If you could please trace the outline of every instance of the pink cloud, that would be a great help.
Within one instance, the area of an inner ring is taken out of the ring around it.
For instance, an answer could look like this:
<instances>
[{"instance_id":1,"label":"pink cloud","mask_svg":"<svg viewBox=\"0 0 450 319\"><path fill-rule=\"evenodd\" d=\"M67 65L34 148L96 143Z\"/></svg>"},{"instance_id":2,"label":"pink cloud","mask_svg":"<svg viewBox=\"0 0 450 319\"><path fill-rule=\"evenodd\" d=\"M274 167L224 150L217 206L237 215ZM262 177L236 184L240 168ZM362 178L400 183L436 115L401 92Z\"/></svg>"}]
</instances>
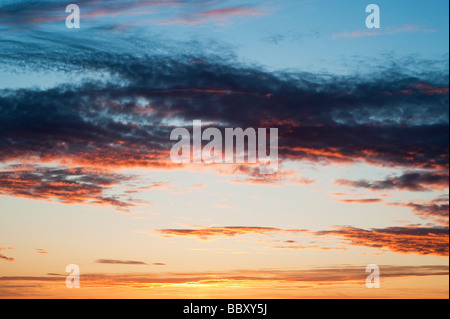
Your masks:
<instances>
[{"instance_id":1,"label":"pink cloud","mask_svg":"<svg viewBox=\"0 0 450 319\"><path fill-rule=\"evenodd\" d=\"M222 25L227 20L237 17L241 17L260 16L268 14L263 11L253 8L242 6L231 6L227 7L199 12L195 12L189 15L182 17L170 19L160 22L160 25L184 24L193 25L197 25L210 22L215 22Z\"/></svg>"}]
</instances>

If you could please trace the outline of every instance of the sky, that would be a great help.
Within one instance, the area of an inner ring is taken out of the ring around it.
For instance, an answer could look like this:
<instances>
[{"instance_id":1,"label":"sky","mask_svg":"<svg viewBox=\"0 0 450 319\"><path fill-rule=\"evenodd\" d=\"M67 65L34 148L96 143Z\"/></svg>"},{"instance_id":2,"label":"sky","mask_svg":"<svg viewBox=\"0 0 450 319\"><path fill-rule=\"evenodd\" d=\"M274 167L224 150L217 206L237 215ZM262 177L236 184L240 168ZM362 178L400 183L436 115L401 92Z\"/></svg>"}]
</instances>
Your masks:
<instances>
[{"instance_id":1,"label":"sky","mask_svg":"<svg viewBox=\"0 0 450 319\"><path fill-rule=\"evenodd\" d=\"M449 32L449 1L359 1L303 0L261 1L201 0L7 1L0 3L0 298L427 298L449 298ZM202 131L213 127L224 133L226 128L278 128L278 171L274 174L261 174L259 163L174 163L169 155L176 141L169 139L173 128L185 128L192 134L194 120L202 121ZM366 266L376 264L380 270L380 288L366 288ZM368 29L366 6L373 3L380 7L380 28ZM66 6L74 2L80 9L80 28L68 28ZM80 288L66 288L67 266L76 264L80 271Z\"/></svg>"}]
</instances>

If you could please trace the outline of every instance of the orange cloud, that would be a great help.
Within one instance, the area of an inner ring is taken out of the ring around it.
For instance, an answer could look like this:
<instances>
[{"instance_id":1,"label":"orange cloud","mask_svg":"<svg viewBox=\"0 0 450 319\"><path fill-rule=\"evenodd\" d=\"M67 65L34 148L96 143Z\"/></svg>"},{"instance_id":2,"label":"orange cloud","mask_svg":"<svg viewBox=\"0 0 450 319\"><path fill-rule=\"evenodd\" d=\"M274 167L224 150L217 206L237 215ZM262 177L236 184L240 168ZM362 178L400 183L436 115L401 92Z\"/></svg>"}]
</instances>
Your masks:
<instances>
[{"instance_id":1,"label":"orange cloud","mask_svg":"<svg viewBox=\"0 0 450 319\"><path fill-rule=\"evenodd\" d=\"M292 233L296 233L305 231L303 230L285 230L277 228L265 227L242 227L238 226L216 227L198 227L194 229L160 229L156 231L160 233L165 237L168 238L176 236L183 237L192 237L197 238L203 240L208 240L212 237L234 237L242 235L250 234L267 235L273 233L285 232Z\"/></svg>"},{"instance_id":2,"label":"orange cloud","mask_svg":"<svg viewBox=\"0 0 450 319\"><path fill-rule=\"evenodd\" d=\"M371 198L367 199L345 199L339 200L339 202L346 203L367 204L378 203L383 201L382 199L376 198Z\"/></svg>"},{"instance_id":3,"label":"orange cloud","mask_svg":"<svg viewBox=\"0 0 450 319\"><path fill-rule=\"evenodd\" d=\"M437 298L448 299L448 263L441 265L417 265L413 266L401 265L394 266L379 264L383 289L367 289L364 284L367 276L365 265L355 265L320 267L301 269L248 269L221 271L130 273L124 274L86 273L81 276L82 289L66 289L65 284L66 274L49 273L45 276L0 276L0 298L155 298L174 299L199 298L237 299L260 298L264 299L335 298ZM425 284L432 282L432 285Z\"/></svg>"},{"instance_id":4,"label":"orange cloud","mask_svg":"<svg viewBox=\"0 0 450 319\"><path fill-rule=\"evenodd\" d=\"M61 167L53 168L29 165L10 165L4 170L0 170L0 194L4 195L42 200L57 200L63 203L70 204L86 204L108 206L113 206L119 209L126 209L136 205L132 202L140 202L130 198L124 200L120 199L121 195L106 195L106 191L112 187L120 184L131 179L131 177L120 174L112 173L104 169L82 168L83 167L69 168Z\"/></svg>"},{"instance_id":5,"label":"orange cloud","mask_svg":"<svg viewBox=\"0 0 450 319\"><path fill-rule=\"evenodd\" d=\"M429 202L419 201L412 201L404 203L392 203L388 205L407 207L411 209L413 213L425 219L430 219L440 224L449 227L449 201L448 194L435 199Z\"/></svg>"},{"instance_id":6,"label":"orange cloud","mask_svg":"<svg viewBox=\"0 0 450 319\"><path fill-rule=\"evenodd\" d=\"M402 254L411 254L428 255L445 256L449 256L449 229L444 227L428 227L430 228L412 226L410 227L392 227L381 229L374 229L368 230L351 227L341 227L335 230L315 232L318 235L331 235L341 237L347 240L350 245L362 246L379 249L386 248L394 252Z\"/></svg>"},{"instance_id":7,"label":"orange cloud","mask_svg":"<svg viewBox=\"0 0 450 319\"><path fill-rule=\"evenodd\" d=\"M298 250L306 250L310 249L315 250L347 250L347 249L342 247L338 248L333 248L317 246L272 246L271 248L279 249Z\"/></svg>"},{"instance_id":8,"label":"orange cloud","mask_svg":"<svg viewBox=\"0 0 450 319\"><path fill-rule=\"evenodd\" d=\"M6 261L11 262L15 261L15 258L4 256L6 255L0 254L0 260L2 260ZM0 246L0 251L5 250L9 250L12 248L1 248Z\"/></svg>"},{"instance_id":9,"label":"orange cloud","mask_svg":"<svg viewBox=\"0 0 450 319\"><path fill-rule=\"evenodd\" d=\"M100 260L96 260L95 263L106 264L112 264L129 265L148 265L147 263L140 261L125 261L121 260L103 259L98 259Z\"/></svg>"},{"instance_id":10,"label":"orange cloud","mask_svg":"<svg viewBox=\"0 0 450 319\"><path fill-rule=\"evenodd\" d=\"M154 273L119 274L115 275L107 274L83 274L84 287L92 286L140 288L168 285L194 285L201 286L218 285L222 287L239 285L244 288L264 282L273 283L279 282L286 283L316 282L321 283L344 282L358 284L364 283L367 276L366 266L350 266L344 267L337 266L333 267L292 270L274 269L266 270L236 270L212 272ZM379 265L383 277L389 278L396 277L427 276L448 276L449 265L408 266ZM26 282L65 282L65 275L52 274L48 276L0 276L0 283L21 281Z\"/></svg>"}]
</instances>

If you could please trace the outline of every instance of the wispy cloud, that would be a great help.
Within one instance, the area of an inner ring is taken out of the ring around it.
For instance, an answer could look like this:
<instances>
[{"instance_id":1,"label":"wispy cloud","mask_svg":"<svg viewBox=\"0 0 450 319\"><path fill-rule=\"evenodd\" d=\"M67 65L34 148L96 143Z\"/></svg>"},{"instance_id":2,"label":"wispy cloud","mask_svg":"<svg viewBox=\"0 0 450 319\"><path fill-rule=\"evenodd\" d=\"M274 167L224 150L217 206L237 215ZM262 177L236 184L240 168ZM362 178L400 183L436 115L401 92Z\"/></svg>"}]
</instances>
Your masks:
<instances>
[{"instance_id":1,"label":"wispy cloud","mask_svg":"<svg viewBox=\"0 0 450 319\"><path fill-rule=\"evenodd\" d=\"M205 227L197 226L193 228L177 229L160 229L155 231L165 238L178 237L191 237L206 241L218 238L234 237L251 234L258 235L262 235L285 234L307 236L322 236L327 235L341 237L347 240L346 245L350 245L361 246L380 250L387 249L393 252L403 254L435 255L440 256L448 256L449 249L448 240L448 227L422 227L414 226L392 227L373 229L368 230L354 227L340 227L331 230L315 231L296 229L285 229L266 227ZM325 246L310 245L302 246L283 246L279 245L275 248L294 249L321 249L328 250L332 248ZM337 249L347 249L342 246Z\"/></svg>"},{"instance_id":2,"label":"wispy cloud","mask_svg":"<svg viewBox=\"0 0 450 319\"><path fill-rule=\"evenodd\" d=\"M83 273L83 294L92 298L101 298L105 296L105 287L109 297L134 298L185 298L186 294L201 299L207 288L209 297L233 299L249 297L295 299L301 297L308 298L353 298L374 298L374 291L365 288L366 272L366 265L333 265L326 267L314 267L298 269L245 269L222 271L174 272L112 274L102 273ZM391 265L379 264L382 283L391 289L378 289L376 293L378 298L398 298L398 289L408 296L421 299L424 295L447 299L448 264L436 265ZM46 276L0 276L0 296L4 298L34 296L42 298L73 297L71 290L64 288L65 275L50 274ZM423 280L432 280L441 282L440 286L428 288L423 285ZM28 287L25 295L18 286ZM400 284L394 284L400 280Z\"/></svg>"},{"instance_id":3,"label":"wispy cloud","mask_svg":"<svg viewBox=\"0 0 450 319\"><path fill-rule=\"evenodd\" d=\"M6 261L11 262L15 261L15 258L4 256L6 255L0 254L0 260L2 260ZM1 248L0 246L0 251L7 250L11 250L11 248Z\"/></svg>"},{"instance_id":4,"label":"wispy cloud","mask_svg":"<svg viewBox=\"0 0 450 319\"><path fill-rule=\"evenodd\" d=\"M444 195L431 201L412 201L401 203L390 203L389 205L406 207L411 209L413 213L425 219L429 219L440 224L448 227L449 223L449 200L448 195Z\"/></svg>"},{"instance_id":5,"label":"wispy cloud","mask_svg":"<svg viewBox=\"0 0 450 319\"><path fill-rule=\"evenodd\" d=\"M367 31L355 30L357 31L353 31L349 32L347 31L333 34L332 37L333 39L344 38L352 38L369 37L378 36L382 34L379 32Z\"/></svg>"},{"instance_id":6,"label":"wispy cloud","mask_svg":"<svg viewBox=\"0 0 450 319\"><path fill-rule=\"evenodd\" d=\"M15 261L15 258L4 256L6 255L0 254L0 259L6 261L12 262Z\"/></svg>"},{"instance_id":7,"label":"wispy cloud","mask_svg":"<svg viewBox=\"0 0 450 319\"><path fill-rule=\"evenodd\" d=\"M339 32L340 33L334 33L332 36L333 39L346 38L358 38L379 36L386 35L392 35L402 33L415 33L419 32L426 33L433 33L437 31L435 29L423 28L413 25L408 24L398 27L387 27L379 30L373 31L364 31L360 30Z\"/></svg>"},{"instance_id":8,"label":"wispy cloud","mask_svg":"<svg viewBox=\"0 0 450 319\"><path fill-rule=\"evenodd\" d=\"M364 188L376 191L391 190L425 191L438 190L444 190L449 188L449 177L448 172L441 171L437 172L428 172L420 171L418 172L407 172L399 176L389 177L384 180L370 182L366 180L353 181L342 179L334 181L336 185L353 187L358 188Z\"/></svg>"},{"instance_id":9,"label":"wispy cloud","mask_svg":"<svg viewBox=\"0 0 450 319\"><path fill-rule=\"evenodd\" d=\"M80 7L82 19L86 21L103 20L103 22L110 17L125 19L131 17L133 18L132 24L141 23L135 19L140 16L148 23L149 21L159 24L187 24L194 25L212 22L223 24L235 18L240 17L258 16L268 14L255 5L226 6L223 1L197 0L152 0L148 1L140 0L123 1L109 0L102 1L90 0L79 0L76 4ZM5 3L0 6L0 24L12 28L34 27L57 22L62 23L68 15L65 11L65 6L57 1L33 2L19 0Z\"/></svg>"},{"instance_id":10,"label":"wispy cloud","mask_svg":"<svg viewBox=\"0 0 450 319\"><path fill-rule=\"evenodd\" d=\"M313 185L316 181L306 178L298 176L296 172L292 170L283 170L281 167L275 174L265 175L261 175L260 170L258 165L246 164L244 165L232 165L225 169L219 166L215 169L222 175L232 176L239 179L232 179L230 183L241 184L268 185L277 186L289 184L306 185Z\"/></svg>"},{"instance_id":11,"label":"wispy cloud","mask_svg":"<svg viewBox=\"0 0 450 319\"><path fill-rule=\"evenodd\" d=\"M211 22L222 25L228 21L233 18L240 17L262 16L267 14L267 12L261 10L254 6L244 5L237 6L231 6L214 9L203 11L196 12L192 12L189 14L185 14L181 17L169 19L164 21L160 22L161 25L180 24L196 25Z\"/></svg>"},{"instance_id":12,"label":"wispy cloud","mask_svg":"<svg viewBox=\"0 0 450 319\"><path fill-rule=\"evenodd\" d=\"M95 263L104 264L111 264L128 265L148 265L147 263L140 261L119 260L108 259L99 259L95 261Z\"/></svg>"},{"instance_id":13,"label":"wispy cloud","mask_svg":"<svg viewBox=\"0 0 450 319\"><path fill-rule=\"evenodd\" d=\"M370 204L382 202L384 200L377 198L368 198L366 199L343 199L339 200L339 202L353 204Z\"/></svg>"},{"instance_id":14,"label":"wispy cloud","mask_svg":"<svg viewBox=\"0 0 450 319\"><path fill-rule=\"evenodd\" d=\"M196 226L195 228L189 229L158 229L157 232L161 234L167 238L178 236L179 237L192 237L197 238L203 240L209 240L216 237L234 237L242 235L253 234L264 235L268 235L272 233L278 233L282 232L287 233L299 233L305 230L294 230L296 229L288 230L283 229L268 227L256 227L238 226L216 227L206 227Z\"/></svg>"},{"instance_id":15,"label":"wispy cloud","mask_svg":"<svg viewBox=\"0 0 450 319\"><path fill-rule=\"evenodd\" d=\"M279 249L296 250L310 250L308 249L315 250L328 250L326 251L333 250L338 250L336 251L343 250L343 251L348 250L344 247L336 247L338 248L324 247L315 245L313 246L272 246L271 248Z\"/></svg>"},{"instance_id":16,"label":"wispy cloud","mask_svg":"<svg viewBox=\"0 0 450 319\"><path fill-rule=\"evenodd\" d=\"M318 235L331 235L341 237L347 240L349 244L359 246L369 247L379 249L386 248L393 252L404 254L434 255L439 256L449 256L449 231L448 227L422 227L412 226L410 227L391 227L367 230L353 227L342 227L334 230L320 231L315 233Z\"/></svg>"},{"instance_id":17,"label":"wispy cloud","mask_svg":"<svg viewBox=\"0 0 450 319\"><path fill-rule=\"evenodd\" d=\"M108 17L120 15L145 15L153 12L145 9L158 8L162 9L167 8L190 7L194 8L199 6L211 4L211 1L183 0L148 0L150 1L138 0L122 1L108 0L100 2L96 0L78 0L77 4L82 10L83 17L88 18L95 18ZM54 22L60 20L65 20L67 14L65 11L65 6L58 1L34 2L20 0L16 1L10 1L5 3L0 6L0 23L10 25L17 25L47 23Z\"/></svg>"},{"instance_id":18,"label":"wispy cloud","mask_svg":"<svg viewBox=\"0 0 450 319\"><path fill-rule=\"evenodd\" d=\"M91 169L78 167L74 168L67 168L61 167L55 168L45 167L37 165L11 165L6 167L6 170L0 170L0 194L11 196L45 200L50 200L55 199L63 203L76 204L88 204L114 206L118 208L127 208L133 206L132 199L128 201L124 201L114 196L107 196L105 193L107 189L122 182L130 179L130 177L98 169Z\"/></svg>"},{"instance_id":19,"label":"wispy cloud","mask_svg":"<svg viewBox=\"0 0 450 319\"><path fill-rule=\"evenodd\" d=\"M280 269L260 270L233 270L221 272L162 273L142 274L116 274L118 275L88 273L83 276L84 286L99 285L106 287L126 286L130 288L136 287L137 288L166 285L167 284L177 284L216 285L226 286L240 284L244 287L263 282L289 282L293 283L298 282L320 282L324 283L341 282L346 282L358 284L364 283L367 276L365 272L365 266L337 266L333 267L314 268L297 270L284 270ZM387 265L379 265L384 277L391 278L418 276L448 276L448 265L399 266ZM64 276L0 276L0 282L15 282L19 281L28 282L35 281L52 282L58 282L66 280Z\"/></svg>"}]
</instances>

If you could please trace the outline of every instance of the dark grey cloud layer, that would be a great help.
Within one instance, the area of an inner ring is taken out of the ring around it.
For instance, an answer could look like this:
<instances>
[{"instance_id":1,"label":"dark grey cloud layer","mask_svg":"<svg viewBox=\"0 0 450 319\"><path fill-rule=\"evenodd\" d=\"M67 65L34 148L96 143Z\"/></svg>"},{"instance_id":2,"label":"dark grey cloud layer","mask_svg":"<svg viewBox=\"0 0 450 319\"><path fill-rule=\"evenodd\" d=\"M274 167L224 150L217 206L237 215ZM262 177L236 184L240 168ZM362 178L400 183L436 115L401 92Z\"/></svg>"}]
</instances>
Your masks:
<instances>
[{"instance_id":1,"label":"dark grey cloud layer","mask_svg":"<svg viewBox=\"0 0 450 319\"><path fill-rule=\"evenodd\" d=\"M29 70L34 68L49 71L80 72L105 75L102 81L89 79L48 89L12 89L0 91L0 158L3 162L32 157L41 159L69 158L84 165L100 163L115 166L169 166L167 159L171 144L168 138L175 120L187 122L197 119L214 122L220 127L278 127L280 134L280 155L282 159L345 162L365 161L377 165L390 165L431 169L448 169L449 118L448 97L448 70L411 73L400 73L394 69L385 69L370 76L347 76L319 75L301 72L270 72L261 67L235 63L226 55L176 53L169 55L130 53L97 49L88 42L81 48L59 49L49 54L48 47L39 53L35 44L26 45L12 41L3 41L2 46L6 48L0 55L0 62L18 68L26 64Z\"/></svg>"},{"instance_id":2,"label":"dark grey cloud layer","mask_svg":"<svg viewBox=\"0 0 450 319\"><path fill-rule=\"evenodd\" d=\"M429 172L419 171L417 172L407 172L399 176L389 177L384 180L376 181L366 181L368 180L353 181L342 179L334 181L337 185L354 187L359 188L364 188L376 191L389 190L398 190L421 191L442 190L448 188L449 184L449 178L448 171Z\"/></svg>"},{"instance_id":3,"label":"dark grey cloud layer","mask_svg":"<svg viewBox=\"0 0 450 319\"><path fill-rule=\"evenodd\" d=\"M421 227L411 226L409 227L392 227L366 230L354 227L341 227L337 229L316 232L317 235L330 235L342 237L347 240L350 245L360 246L381 249L386 248L393 252L403 254L411 254L428 255L445 256L449 255L449 227Z\"/></svg>"}]
</instances>

